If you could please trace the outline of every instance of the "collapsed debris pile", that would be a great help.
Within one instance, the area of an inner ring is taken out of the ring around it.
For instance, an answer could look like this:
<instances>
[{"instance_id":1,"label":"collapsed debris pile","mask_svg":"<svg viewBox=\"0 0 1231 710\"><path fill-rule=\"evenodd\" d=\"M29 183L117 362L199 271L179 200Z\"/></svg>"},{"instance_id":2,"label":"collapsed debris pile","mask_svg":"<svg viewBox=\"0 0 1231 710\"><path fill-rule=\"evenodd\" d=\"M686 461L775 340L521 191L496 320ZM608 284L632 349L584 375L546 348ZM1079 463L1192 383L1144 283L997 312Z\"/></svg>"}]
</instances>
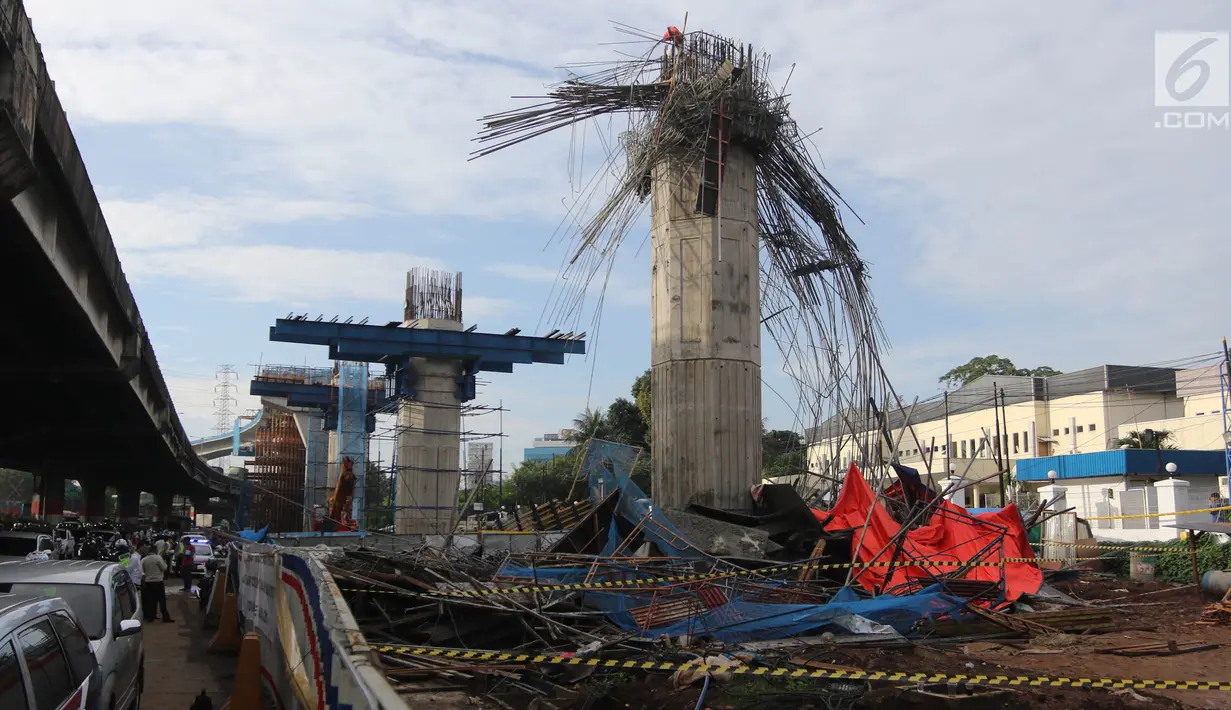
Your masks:
<instances>
[{"instance_id":1,"label":"collapsed debris pile","mask_svg":"<svg viewBox=\"0 0 1231 710\"><path fill-rule=\"evenodd\" d=\"M1203 622L1231 625L1231 589L1222 597L1222 599L1207 606L1202 615Z\"/></svg>"},{"instance_id":2,"label":"collapsed debris pile","mask_svg":"<svg viewBox=\"0 0 1231 710\"><path fill-rule=\"evenodd\" d=\"M669 513L659 508L629 478L640 451L618 443L591 441L579 467L578 489L588 493L587 513L546 548L492 553L455 544L417 546L394 553L352 548L330 568L393 686L401 693L460 693L492 699L497 706L524 707L538 698L564 708L604 684L627 682L630 673L658 674L666 689L746 676L810 678L829 707L848 707L876 684L949 678L976 685L1010 684L1010 678L913 672L918 666L870 671L885 664L865 654L916 649L964 649L983 642L995 647L1067 648L1088 635L1127 629L1121 605L1083 601L1046 583L1066 572L1042 572L1034 560L1020 516L1012 506L992 514L972 515L932 493L911 468L894 467L900 480L878 495L853 466L831 511L809 508L790 487L765 485L753 490L754 512L748 514L694 507Z\"/></svg>"}]
</instances>

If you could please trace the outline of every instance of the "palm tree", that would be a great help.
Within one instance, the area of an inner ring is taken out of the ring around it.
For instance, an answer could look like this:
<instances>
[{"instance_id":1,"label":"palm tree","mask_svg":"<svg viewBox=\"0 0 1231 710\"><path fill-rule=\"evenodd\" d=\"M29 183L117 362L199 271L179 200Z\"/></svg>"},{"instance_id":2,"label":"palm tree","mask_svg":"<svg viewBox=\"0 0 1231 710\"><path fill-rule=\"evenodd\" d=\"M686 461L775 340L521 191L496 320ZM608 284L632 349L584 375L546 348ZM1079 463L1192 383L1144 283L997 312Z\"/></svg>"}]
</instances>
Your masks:
<instances>
[{"instance_id":1,"label":"palm tree","mask_svg":"<svg viewBox=\"0 0 1231 710\"><path fill-rule=\"evenodd\" d=\"M1178 448L1174 443L1174 432L1167 430L1147 430L1143 432L1134 430L1129 432L1127 436L1116 438L1111 441L1112 446L1117 448L1148 449L1163 449L1170 450Z\"/></svg>"},{"instance_id":2,"label":"palm tree","mask_svg":"<svg viewBox=\"0 0 1231 710\"><path fill-rule=\"evenodd\" d=\"M602 438L606 437L607 423L603 410L595 410L588 407L573 419L573 425L569 440L578 443L583 443L595 438Z\"/></svg>"}]
</instances>

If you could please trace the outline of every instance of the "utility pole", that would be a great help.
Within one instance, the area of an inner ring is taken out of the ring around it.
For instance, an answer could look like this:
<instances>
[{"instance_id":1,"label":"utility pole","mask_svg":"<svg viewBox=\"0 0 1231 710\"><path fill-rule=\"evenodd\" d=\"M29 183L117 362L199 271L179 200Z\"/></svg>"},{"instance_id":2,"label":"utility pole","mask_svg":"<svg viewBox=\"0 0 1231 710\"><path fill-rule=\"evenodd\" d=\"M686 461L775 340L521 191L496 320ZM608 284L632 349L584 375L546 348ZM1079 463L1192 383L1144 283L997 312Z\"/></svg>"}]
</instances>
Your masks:
<instances>
[{"instance_id":1,"label":"utility pole","mask_svg":"<svg viewBox=\"0 0 1231 710\"><path fill-rule=\"evenodd\" d=\"M1224 430L1223 434L1225 466L1230 488L1231 488L1231 412L1228 405L1231 401L1231 352L1228 348L1227 338L1224 336L1222 340L1224 355L1223 372L1220 372L1220 388Z\"/></svg>"},{"instance_id":2,"label":"utility pole","mask_svg":"<svg viewBox=\"0 0 1231 710\"><path fill-rule=\"evenodd\" d=\"M1004 455L1005 469L1002 474L1006 482L1005 488L1008 489L1007 481L1009 476L1010 461L1008 443L1010 437L1008 423L1006 400L1004 388L1000 388L1000 401L1001 413L1004 424L1004 434L1002 444L1004 451ZM1006 504L1003 493L1002 494L1002 507Z\"/></svg>"},{"instance_id":3,"label":"utility pole","mask_svg":"<svg viewBox=\"0 0 1231 710\"><path fill-rule=\"evenodd\" d=\"M993 391L992 401L995 419L995 438L992 450L998 470L998 483L1001 506L1004 507L1004 496L1005 492L1003 470L1001 455L1001 439L1000 412L997 401L997 383L993 381Z\"/></svg>"},{"instance_id":4,"label":"utility pole","mask_svg":"<svg viewBox=\"0 0 1231 710\"><path fill-rule=\"evenodd\" d=\"M948 391L946 390L944 394L945 439L944 449L945 453L945 465L944 476L946 480L950 478L951 474L952 441L950 437L949 422L949 404Z\"/></svg>"},{"instance_id":5,"label":"utility pole","mask_svg":"<svg viewBox=\"0 0 1231 710\"><path fill-rule=\"evenodd\" d=\"M503 440L504 436L503 427L503 402L501 398L498 405L498 424L500 431L499 466L498 500L497 509L503 511L503 488L504 480L503 457Z\"/></svg>"}]
</instances>

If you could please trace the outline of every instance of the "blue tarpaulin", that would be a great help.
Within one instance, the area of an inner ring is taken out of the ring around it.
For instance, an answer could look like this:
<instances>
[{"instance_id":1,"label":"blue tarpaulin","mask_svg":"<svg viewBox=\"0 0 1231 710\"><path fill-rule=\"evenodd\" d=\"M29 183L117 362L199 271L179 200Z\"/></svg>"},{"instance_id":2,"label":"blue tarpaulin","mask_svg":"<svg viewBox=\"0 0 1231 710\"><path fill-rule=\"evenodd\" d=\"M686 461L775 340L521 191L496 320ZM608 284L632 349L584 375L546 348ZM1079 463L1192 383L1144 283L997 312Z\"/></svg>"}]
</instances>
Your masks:
<instances>
[{"instance_id":1,"label":"blue tarpaulin","mask_svg":"<svg viewBox=\"0 0 1231 710\"><path fill-rule=\"evenodd\" d=\"M787 591L788 583L757 578L752 585L744 577L712 582L700 581L686 588L663 587L659 590L587 591L584 595L585 604L606 612L611 623L644 637L675 636L709 636L721 642L743 642L779 639L827 630L847 632L841 621L856 616L891 627L899 633L909 633L920 620L957 614L964 601L931 586L913 595L866 598L852 587L842 588L825 604L772 603L775 586ZM642 532L665 556L692 563L697 572L714 571L718 562L689 543L669 519L629 477L639 452L637 448L593 439L589 444L579 472L587 481L595 506L618 488L621 494L614 514ZM647 578L658 575L639 569L632 556L624 566L613 556L624 540L613 520L601 556L607 558L592 577L590 565L532 568L505 562L498 575L525 580L530 585L562 585Z\"/></svg>"}]
</instances>

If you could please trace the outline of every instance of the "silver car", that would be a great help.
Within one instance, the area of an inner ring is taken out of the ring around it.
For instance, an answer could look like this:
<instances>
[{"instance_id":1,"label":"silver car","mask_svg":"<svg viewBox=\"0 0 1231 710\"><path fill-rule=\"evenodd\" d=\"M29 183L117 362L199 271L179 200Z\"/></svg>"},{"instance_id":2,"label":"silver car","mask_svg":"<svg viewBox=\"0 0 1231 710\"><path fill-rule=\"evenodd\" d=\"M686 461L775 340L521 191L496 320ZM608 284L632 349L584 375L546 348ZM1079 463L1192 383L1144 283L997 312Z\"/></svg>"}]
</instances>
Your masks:
<instances>
[{"instance_id":1,"label":"silver car","mask_svg":"<svg viewBox=\"0 0 1231 710\"><path fill-rule=\"evenodd\" d=\"M73 561L0 562L0 592L62 598L72 610L89 639L100 668L100 707L121 710L139 709L143 682L143 644L141 611L136 589L125 568L115 562L87 560Z\"/></svg>"},{"instance_id":2,"label":"silver car","mask_svg":"<svg viewBox=\"0 0 1231 710\"><path fill-rule=\"evenodd\" d=\"M98 707L100 670L90 645L80 625L63 599L2 594L0 598L0 707L10 710L21 708L93 709Z\"/></svg>"}]
</instances>

